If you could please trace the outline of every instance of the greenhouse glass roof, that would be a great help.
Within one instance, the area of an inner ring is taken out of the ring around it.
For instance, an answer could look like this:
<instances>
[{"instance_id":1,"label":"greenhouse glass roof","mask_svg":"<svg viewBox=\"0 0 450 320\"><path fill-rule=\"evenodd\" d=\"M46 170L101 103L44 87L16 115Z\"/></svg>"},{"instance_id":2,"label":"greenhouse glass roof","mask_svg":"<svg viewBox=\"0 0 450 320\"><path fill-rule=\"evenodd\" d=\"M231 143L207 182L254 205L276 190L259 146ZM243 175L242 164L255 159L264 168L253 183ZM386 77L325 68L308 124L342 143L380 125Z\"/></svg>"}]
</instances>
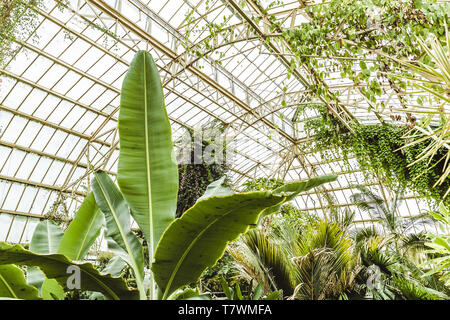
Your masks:
<instances>
[{"instance_id":1,"label":"greenhouse glass roof","mask_svg":"<svg viewBox=\"0 0 450 320\"><path fill-rule=\"evenodd\" d=\"M370 224L372 217L353 206L349 198L354 184L366 184L387 200L394 195L375 178L365 179L355 159L350 159L351 169L344 165L342 159L328 160L307 148L313 137L307 135L303 127L305 116L298 113L299 105L322 103L345 125L351 120L363 123L379 123L380 118L389 122L401 104L396 91L387 84L380 100L395 107L393 111L373 113L371 102L361 93L360 86L334 72L325 81L330 91L340 92L340 103L334 104L310 96L311 73L300 66L290 71L292 54L289 44L276 38L283 28L292 28L313 19L304 9L323 1L252 1L221 0L70 0L63 4L53 0L45 0L37 12L38 22L34 31L20 34L13 44L12 53L1 70L0 82L0 240L15 243L28 242L38 219L57 214L62 210L73 214L85 197L90 173L88 162L114 176L117 171L119 148L117 126L122 80L135 53L139 50L149 50L160 70L167 108L175 141L184 135L186 130L213 123L221 123L227 127L228 146L231 157L230 178L235 186L255 177L274 177L291 181L332 173L339 173L339 180L305 193L295 200L299 208L321 215L332 205L357 211L355 222ZM415 215L427 208L427 202L408 192L398 214L404 216ZM228 28L228 32L211 36L211 23ZM323 58L321 68L327 68L327 59ZM313 111L307 117L318 116Z\"/></svg>"}]
</instances>

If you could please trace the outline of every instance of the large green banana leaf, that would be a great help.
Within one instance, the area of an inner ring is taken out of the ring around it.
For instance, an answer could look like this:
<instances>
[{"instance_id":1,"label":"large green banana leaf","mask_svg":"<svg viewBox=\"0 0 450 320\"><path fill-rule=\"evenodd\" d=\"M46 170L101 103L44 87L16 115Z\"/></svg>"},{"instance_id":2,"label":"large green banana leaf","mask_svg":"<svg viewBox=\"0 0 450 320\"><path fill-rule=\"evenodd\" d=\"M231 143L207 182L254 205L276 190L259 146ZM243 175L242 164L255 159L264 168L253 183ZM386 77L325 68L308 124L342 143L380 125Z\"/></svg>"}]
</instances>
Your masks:
<instances>
[{"instance_id":1,"label":"large green banana leaf","mask_svg":"<svg viewBox=\"0 0 450 320\"><path fill-rule=\"evenodd\" d=\"M291 200L299 193L323 183L336 180L337 176L326 176L314 180L306 181L292 182L272 191L251 192L218 197L210 197L199 201L171 224L163 235L158 245L155 255L155 261L152 266L158 286L164 293L163 298L167 298L172 292L182 286L195 281L208 266L212 266L223 254L228 242L234 240L242 233L246 232L250 226L254 226L258 222L260 215L275 212L284 203Z\"/></svg>"},{"instance_id":2,"label":"large green banana leaf","mask_svg":"<svg viewBox=\"0 0 450 320\"><path fill-rule=\"evenodd\" d=\"M133 217L141 229L149 245L149 255L152 260L154 250L163 232L175 217L178 187L178 171L172 143L171 129L164 102L164 95L157 67L149 53L144 51L138 51L135 56L124 79L122 86L118 126L120 141L120 150L118 166L118 184L125 198L130 206Z\"/></svg>"},{"instance_id":3,"label":"large green banana leaf","mask_svg":"<svg viewBox=\"0 0 450 320\"><path fill-rule=\"evenodd\" d=\"M54 279L45 279L45 281L43 282L41 290L42 294L42 298L45 300L64 300L65 294L65 293L63 289L59 283Z\"/></svg>"},{"instance_id":4,"label":"large green banana leaf","mask_svg":"<svg viewBox=\"0 0 450 320\"><path fill-rule=\"evenodd\" d=\"M247 230L249 226L256 223L261 212L265 209L283 203L286 197L281 195L274 195L269 191L236 194L220 197L210 197L198 202L184 213L181 218L174 220L163 235L158 245L155 255L155 261L152 266L156 281L160 289L164 292L163 299L167 298L173 291L186 284L196 281L206 268L213 265L222 256L228 242L236 239L239 235Z\"/></svg>"},{"instance_id":5,"label":"large green banana leaf","mask_svg":"<svg viewBox=\"0 0 450 320\"><path fill-rule=\"evenodd\" d=\"M63 254L72 260L79 261L85 257L95 240L99 235L104 221L104 217L96 203L93 193L91 192L87 196L78 210L73 220L65 232L61 240L57 253Z\"/></svg>"},{"instance_id":6,"label":"large green banana leaf","mask_svg":"<svg viewBox=\"0 0 450 320\"><path fill-rule=\"evenodd\" d=\"M326 176L322 176L303 181L296 181L288 183L280 187L273 190L272 191L273 194L283 194L287 195L286 202L294 199L299 193L304 192L321 185L325 183L336 181L338 177L337 175L328 175ZM264 217L271 214L279 211L282 205L280 205L269 208L267 208L260 216L258 223L259 224Z\"/></svg>"},{"instance_id":7,"label":"large green banana leaf","mask_svg":"<svg viewBox=\"0 0 450 320\"><path fill-rule=\"evenodd\" d=\"M0 242L0 265L10 264L23 265L38 267L42 270L48 279L55 279L62 287L66 288L68 278L72 276L72 272L68 272L68 267L75 266L79 268L81 277L80 282L81 290L99 291L109 298L118 300L121 299L138 299L139 295L138 290L129 290L125 282L122 278L115 278L110 275L103 275L99 273L91 263L78 264L71 261L63 255L59 254L49 254L47 255L34 253L25 249L19 245L11 245L4 242Z\"/></svg>"},{"instance_id":8,"label":"large green banana leaf","mask_svg":"<svg viewBox=\"0 0 450 320\"><path fill-rule=\"evenodd\" d=\"M41 299L38 294L38 290L33 286L27 284L25 277L22 270L15 266L10 264L0 265L0 299L3 298L21 299L30 300L39 300Z\"/></svg>"},{"instance_id":9,"label":"large green banana leaf","mask_svg":"<svg viewBox=\"0 0 450 320\"><path fill-rule=\"evenodd\" d=\"M117 254L121 255L131 266L135 274L136 282L141 294L146 294L143 287L144 267L144 256L142 246L135 234L131 230L131 216L129 212L129 208L121 193L107 173L100 171L94 172L94 178L92 182L92 187L96 202L103 213L105 217L106 225L106 230L105 237L110 238L121 248L114 251Z\"/></svg>"},{"instance_id":10,"label":"large green banana leaf","mask_svg":"<svg viewBox=\"0 0 450 320\"><path fill-rule=\"evenodd\" d=\"M125 259L124 261L120 256L114 256L108 263L105 268L100 272L103 274L111 274L111 275L116 277L120 276L121 272L126 265Z\"/></svg>"},{"instance_id":11,"label":"large green banana leaf","mask_svg":"<svg viewBox=\"0 0 450 320\"><path fill-rule=\"evenodd\" d=\"M30 242L30 251L41 254L47 254L56 253L60 244L60 242L63 236L63 233L59 226L48 220L44 220L37 224L34 231L32 238ZM27 280L28 284L32 285L41 290L42 285L45 280L45 275L38 269L30 266L27 270Z\"/></svg>"}]
</instances>

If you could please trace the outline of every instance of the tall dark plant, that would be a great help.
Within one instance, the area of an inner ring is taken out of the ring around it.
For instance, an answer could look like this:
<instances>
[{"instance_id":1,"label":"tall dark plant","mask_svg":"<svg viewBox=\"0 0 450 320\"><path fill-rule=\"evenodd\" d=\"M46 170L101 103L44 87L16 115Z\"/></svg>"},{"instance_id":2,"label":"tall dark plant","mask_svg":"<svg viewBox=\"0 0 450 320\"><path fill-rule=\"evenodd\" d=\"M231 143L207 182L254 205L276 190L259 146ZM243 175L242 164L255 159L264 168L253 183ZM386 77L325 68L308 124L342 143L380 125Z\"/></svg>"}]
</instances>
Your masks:
<instances>
[{"instance_id":1,"label":"tall dark plant","mask_svg":"<svg viewBox=\"0 0 450 320\"><path fill-rule=\"evenodd\" d=\"M207 152L207 148L216 142L215 139L221 137L213 136L203 136L203 132L208 132L209 128L213 127L216 134L221 134L225 131L223 126L214 121L209 124L202 126L198 133L196 130L188 130L189 136L189 141L185 141L184 139L180 139L179 144L186 144L189 146L181 146L182 149L188 148L188 159L182 159L183 161L188 160L187 163L179 163L178 168L179 184L176 215L178 218L188 209L194 205L198 198L202 196L209 184L225 175L228 171L228 166L227 159L223 156L226 146L225 142L217 151L222 153L222 157L209 164L202 160L202 156Z\"/></svg>"}]
</instances>

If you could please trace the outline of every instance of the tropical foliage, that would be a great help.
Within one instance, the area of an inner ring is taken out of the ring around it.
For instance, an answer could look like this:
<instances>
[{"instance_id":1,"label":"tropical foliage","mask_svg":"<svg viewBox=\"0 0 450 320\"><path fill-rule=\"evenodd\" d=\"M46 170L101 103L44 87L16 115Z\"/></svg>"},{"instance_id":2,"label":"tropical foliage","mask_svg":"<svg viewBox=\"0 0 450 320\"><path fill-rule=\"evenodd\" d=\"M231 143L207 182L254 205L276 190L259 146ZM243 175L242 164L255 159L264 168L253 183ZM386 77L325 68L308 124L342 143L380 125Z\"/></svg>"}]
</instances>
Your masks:
<instances>
[{"instance_id":1,"label":"tropical foliage","mask_svg":"<svg viewBox=\"0 0 450 320\"><path fill-rule=\"evenodd\" d=\"M186 130L188 141L181 139L178 142L182 151L182 156L179 162L178 167L179 184L176 216L179 217L197 201L203 194L209 184L224 176L228 172L227 159L222 156L223 159L216 159L211 163L206 163L202 157L207 153L210 146L220 147L221 150L214 150L221 152L226 148L226 144L219 146L217 141L223 132L223 125L213 122L203 126L198 130ZM214 154L210 155L214 159ZM184 152L188 153L183 155Z\"/></svg>"},{"instance_id":2,"label":"tropical foliage","mask_svg":"<svg viewBox=\"0 0 450 320\"><path fill-rule=\"evenodd\" d=\"M435 255L436 257L430 260L425 261L421 266L432 266L430 270L423 275L428 276L435 274L441 274L440 280L445 281L446 286L450 287L450 273L447 271L450 267L450 235L449 237L450 214L447 208L442 204L439 206L440 212L429 212L429 214L439 221L440 236L436 235L430 235L431 241L425 243L426 246L430 248L426 253Z\"/></svg>"},{"instance_id":3,"label":"tropical foliage","mask_svg":"<svg viewBox=\"0 0 450 320\"><path fill-rule=\"evenodd\" d=\"M379 299L383 300L402 299L427 299L436 300L449 299L449 292L445 282L448 277L448 252L440 236L428 235L421 231L421 226L433 226L437 220L445 224L447 210L440 213L423 213L407 218L399 217L397 212L402 203L403 192L400 187L391 203L388 203L367 187L358 185L351 199L359 209L367 212L374 220L373 225L368 228L357 227L354 223L354 213L348 210L333 210L328 217L311 219L306 212L295 211L296 220L301 223L292 223L292 212L289 216L281 212L267 220L260 228L251 230L239 238L228 250L234 259L241 276L249 282L253 280L263 284L262 290L266 294L282 290L284 298L305 300L328 299ZM266 186L259 181L252 184L262 188ZM435 249L428 251L427 246ZM441 211L446 209L441 204Z\"/></svg>"},{"instance_id":4,"label":"tropical foliage","mask_svg":"<svg viewBox=\"0 0 450 320\"><path fill-rule=\"evenodd\" d=\"M34 30L39 21L37 13L31 8L42 6L43 2L42 0L4 0L0 5L0 66L3 67L4 63L9 60L9 58L13 56L15 48L15 41L22 36L29 36Z\"/></svg>"},{"instance_id":5,"label":"tropical foliage","mask_svg":"<svg viewBox=\"0 0 450 320\"><path fill-rule=\"evenodd\" d=\"M117 180L118 187L108 174L93 167L92 192L86 198L68 229L64 233L48 220L37 227L30 250L25 250L22 246L0 243L0 264L12 267L1 272L8 277L3 285L8 288L8 280L19 278L18 283L25 284L14 264L40 268L35 273L28 272L32 285L42 291L42 297L61 297L61 290L79 289L83 291L100 292L108 299L171 299L172 294L181 295L177 290L191 283L196 282L207 267L214 265L223 254L228 243L257 224L261 217L273 213L285 202L291 200L300 193L324 183L336 180L337 176L325 176L305 181L291 182L269 191L260 191L236 193L224 185L225 177L211 184L200 199L179 218L175 219L178 187L178 170L174 154L170 125L164 103L163 91L156 65L148 52L139 51L135 56L123 81L119 122L120 151ZM99 233L100 228L104 228L109 250L126 262L132 271L137 289L129 289L124 280L116 276L123 265L118 258L112 261L100 272L92 264L78 262L86 256L93 242ZM135 220L143 234L146 244L150 270L145 270L143 241L131 231L131 216ZM29 296L39 297L33 288L26 287ZM73 270L79 277L73 279L68 270ZM14 292L9 292L10 296L20 297Z\"/></svg>"},{"instance_id":6,"label":"tropical foliage","mask_svg":"<svg viewBox=\"0 0 450 320\"><path fill-rule=\"evenodd\" d=\"M373 177L394 191L394 199L388 200L359 184L350 198L354 206L371 217L373 224L367 229L354 222L355 212L333 208L321 216L299 210L290 202L301 193L337 179L334 175L287 183L281 179L263 177L247 180L236 193L227 181L227 162L206 164L195 151L203 154L215 141L202 135L204 130L217 129L222 132L228 124L212 122L201 130L201 136L189 127L188 164L178 164L158 68L149 52L138 50L122 83L118 127L120 149L116 179L89 163L91 177L86 198L65 230L48 218L37 225L28 249L0 241L0 297L11 299L57 300L66 299L200 299L261 300L392 299L449 300L450 295L449 180L449 70L450 38L447 28L448 4L434 1L332 0L325 5L311 5L304 9L309 21L288 29L276 18L269 15L269 9L279 4L276 0L262 11L272 38L285 42L292 52L292 59L284 61L288 68L288 79L301 69L307 70L302 98L309 102L297 110L305 115L312 108L318 116L306 119L304 128L312 143L309 152L319 152L327 161L342 157L348 166L354 156L367 179ZM0 6L0 67L13 55L21 33L28 34L34 30L41 1L5 0ZM353 117L346 123L329 106L341 106L343 115L349 112L342 104L341 90L331 90L326 81L335 72L351 82L347 92L359 91L380 124L358 124ZM409 189L439 205L439 212L420 213L408 218L397 215L405 193ZM199 59L212 50L211 41L220 33L234 32L224 28L229 17L222 23L202 26L210 29L210 37L193 46ZM93 246L101 233L107 241L108 254L97 256L97 265L87 262L93 255ZM403 108L394 111L381 98L388 84ZM421 227L437 225L439 234L425 233ZM259 18L252 18L253 29L260 23ZM258 10L261 6L258 1L251 5ZM132 229L132 221L136 222L138 230ZM192 23L191 12L185 20Z\"/></svg>"}]
</instances>

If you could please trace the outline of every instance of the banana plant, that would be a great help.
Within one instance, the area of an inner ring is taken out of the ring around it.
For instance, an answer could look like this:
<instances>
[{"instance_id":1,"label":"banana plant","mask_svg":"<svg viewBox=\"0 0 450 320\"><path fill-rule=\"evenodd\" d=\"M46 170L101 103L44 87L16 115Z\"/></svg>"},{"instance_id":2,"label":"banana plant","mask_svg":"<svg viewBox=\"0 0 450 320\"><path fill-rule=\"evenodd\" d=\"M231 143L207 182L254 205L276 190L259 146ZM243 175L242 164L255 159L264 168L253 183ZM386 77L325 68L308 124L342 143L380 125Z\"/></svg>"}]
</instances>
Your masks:
<instances>
[{"instance_id":1,"label":"banana plant","mask_svg":"<svg viewBox=\"0 0 450 320\"><path fill-rule=\"evenodd\" d=\"M178 168L173 147L171 128L164 102L164 95L157 66L148 52L139 51L135 56L125 77L122 85L118 126L120 145L117 180L121 191L129 206L133 217L142 231L148 244L149 258L152 265L156 247L161 235L175 217L178 189ZM150 275L150 299L155 298L155 288L154 277Z\"/></svg>"},{"instance_id":2,"label":"banana plant","mask_svg":"<svg viewBox=\"0 0 450 320\"><path fill-rule=\"evenodd\" d=\"M117 181L121 192L129 207L128 211L141 229L148 244L150 272L149 299L156 299L156 284L161 298L167 299L175 290L198 279L204 270L215 263L223 254L227 244L256 223L263 213L272 213L274 208L291 199L299 193L326 182L335 180L337 176L329 176L313 179L309 182L296 182L270 192L253 192L237 194L214 192L214 185L207 190L207 196L196 203L179 218L175 219L178 184L178 174L171 134L171 129L164 101L164 95L157 67L151 55L145 51L139 51L135 56L124 79L121 94L121 106L118 123L120 147ZM106 175L101 172L95 175L95 181L107 180ZM221 183L217 183L217 188L221 188ZM137 274L142 270L135 268Z\"/></svg>"},{"instance_id":3,"label":"banana plant","mask_svg":"<svg viewBox=\"0 0 450 320\"><path fill-rule=\"evenodd\" d=\"M292 182L273 190L235 193L224 187L221 179L208 187L204 196L199 200L179 218L175 218L178 187L178 170L172 140L170 124L164 102L164 95L157 67L151 55L145 51L138 51L132 61L123 82L121 94L118 127L120 143L120 149L117 178L118 187L106 173L100 170L93 170L92 191L88 196L61 240L57 254L36 254L19 247L11 247L0 243L0 264L21 264L39 266L48 279L55 279L62 285L68 276L61 273L62 268L75 263L83 272L82 290L99 291L109 298L118 299L122 298L129 299L136 298L136 292L127 288L122 279L99 273L91 264L79 264L69 259L81 260L97 236L104 220L109 249L128 263L134 274L140 299L169 299L179 289L198 280L205 269L215 264L223 254L229 242L256 225L262 216L276 212L283 203L291 200L300 193L320 185L338 179L335 175L319 177L304 181ZM142 244L131 230L131 217L135 220L142 232L148 246L150 272L148 286L144 282L145 263Z\"/></svg>"}]
</instances>

